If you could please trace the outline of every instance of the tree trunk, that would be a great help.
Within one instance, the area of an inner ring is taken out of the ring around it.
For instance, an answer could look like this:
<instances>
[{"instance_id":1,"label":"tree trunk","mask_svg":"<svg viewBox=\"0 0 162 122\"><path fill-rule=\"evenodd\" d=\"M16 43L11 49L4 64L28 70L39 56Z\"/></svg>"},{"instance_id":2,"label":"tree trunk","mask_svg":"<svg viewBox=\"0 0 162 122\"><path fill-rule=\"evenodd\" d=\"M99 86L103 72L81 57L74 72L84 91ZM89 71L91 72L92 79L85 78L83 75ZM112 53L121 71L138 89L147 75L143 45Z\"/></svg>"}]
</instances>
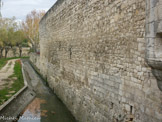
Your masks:
<instances>
[{"instance_id":1,"label":"tree trunk","mask_svg":"<svg viewBox=\"0 0 162 122\"><path fill-rule=\"evenodd\" d=\"M6 49L5 51L5 58L7 58L7 55L8 51Z\"/></svg>"},{"instance_id":2,"label":"tree trunk","mask_svg":"<svg viewBox=\"0 0 162 122\"><path fill-rule=\"evenodd\" d=\"M0 58L4 57L3 56L3 52L4 48L1 48L0 51Z\"/></svg>"},{"instance_id":3,"label":"tree trunk","mask_svg":"<svg viewBox=\"0 0 162 122\"><path fill-rule=\"evenodd\" d=\"M35 54L36 50L35 41L33 39L29 37L30 40L32 45L32 49L34 52Z\"/></svg>"},{"instance_id":4,"label":"tree trunk","mask_svg":"<svg viewBox=\"0 0 162 122\"><path fill-rule=\"evenodd\" d=\"M7 48L5 48L5 58L7 58L7 56L9 49Z\"/></svg>"},{"instance_id":5,"label":"tree trunk","mask_svg":"<svg viewBox=\"0 0 162 122\"><path fill-rule=\"evenodd\" d=\"M22 47L19 47L19 52L20 56L19 54L20 58L22 55Z\"/></svg>"}]
</instances>

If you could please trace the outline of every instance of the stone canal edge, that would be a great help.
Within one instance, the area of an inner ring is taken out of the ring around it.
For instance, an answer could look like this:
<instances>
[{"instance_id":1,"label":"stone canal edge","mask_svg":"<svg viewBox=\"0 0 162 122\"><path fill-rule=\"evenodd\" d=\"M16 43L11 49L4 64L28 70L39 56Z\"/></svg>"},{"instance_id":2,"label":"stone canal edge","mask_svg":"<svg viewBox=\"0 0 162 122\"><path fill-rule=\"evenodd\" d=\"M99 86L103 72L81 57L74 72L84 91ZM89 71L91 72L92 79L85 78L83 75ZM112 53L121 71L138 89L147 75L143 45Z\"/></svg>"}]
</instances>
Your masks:
<instances>
[{"instance_id":1,"label":"stone canal edge","mask_svg":"<svg viewBox=\"0 0 162 122\"><path fill-rule=\"evenodd\" d=\"M27 84L27 83L24 66L23 62L21 59L22 68L22 72L24 80L24 87L22 88L14 95L9 99L2 105L0 107L0 121L3 122L11 122L19 116L20 114L30 102L34 99L36 94L35 93Z\"/></svg>"}]
</instances>

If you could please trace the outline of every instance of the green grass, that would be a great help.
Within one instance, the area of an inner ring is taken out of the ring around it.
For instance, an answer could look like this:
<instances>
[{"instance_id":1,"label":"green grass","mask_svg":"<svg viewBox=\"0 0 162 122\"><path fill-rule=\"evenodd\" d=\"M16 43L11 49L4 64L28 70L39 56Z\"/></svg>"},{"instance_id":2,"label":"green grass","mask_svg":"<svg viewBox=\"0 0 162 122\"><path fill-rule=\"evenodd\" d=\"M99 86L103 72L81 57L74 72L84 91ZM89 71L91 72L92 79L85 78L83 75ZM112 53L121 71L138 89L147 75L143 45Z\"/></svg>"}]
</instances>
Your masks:
<instances>
[{"instance_id":1,"label":"green grass","mask_svg":"<svg viewBox=\"0 0 162 122\"><path fill-rule=\"evenodd\" d=\"M14 70L14 74L9 77L9 78L13 79L12 78L16 77L18 79L14 80L14 81L12 85L11 84L11 88L8 88L6 83L6 87L4 89L0 90L0 105L4 103L6 101L14 94L18 91L24 86L24 82L22 73L21 68L21 63L19 60L15 62ZM8 93L11 91L15 91L15 93ZM10 96L5 96L7 95L12 95Z\"/></svg>"},{"instance_id":2,"label":"green grass","mask_svg":"<svg viewBox=\"0 0 162 122\"><path fill-rule=\"evenodd\" d=\"M4 65L5 67L6 62L7 64L8 59L0 59L0 70Z\"/></svg>"},{"instance_id":3,"label":"green grass","mask_svg":"<svg viewBox=\"0 0 162 122\"><path fill-rule=\"evenodd\" d=\"M13 57L11 58L1 58L0 61L0 70L3 66L4 67L8 60L22 58L20 59L25 59L30 57Z\"/></svg>"}]
</instances>

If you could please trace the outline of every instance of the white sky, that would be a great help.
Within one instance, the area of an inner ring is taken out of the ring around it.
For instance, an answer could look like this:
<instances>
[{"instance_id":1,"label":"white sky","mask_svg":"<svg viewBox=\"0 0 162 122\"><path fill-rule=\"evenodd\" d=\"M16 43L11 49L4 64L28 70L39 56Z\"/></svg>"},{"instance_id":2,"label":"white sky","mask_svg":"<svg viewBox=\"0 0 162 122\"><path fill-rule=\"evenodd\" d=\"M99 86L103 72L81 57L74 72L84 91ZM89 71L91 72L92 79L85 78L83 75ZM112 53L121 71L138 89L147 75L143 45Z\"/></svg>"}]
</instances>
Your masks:
<instances>
[{"instance_id":1,"label":"white sky","mask_svg":"<svg viewBox=\"0 0 162 122\"><path fill-rule=\"evenodd\" d=\"M15 16L17 20L24 20L27 14L31 12L31 11L35 9L38 10L46 10L46 11L50 9L57 0L2 0L4 4L2 8L2 16L5 17L11 18L11 17Z\"/></svg>"}]
</instances>

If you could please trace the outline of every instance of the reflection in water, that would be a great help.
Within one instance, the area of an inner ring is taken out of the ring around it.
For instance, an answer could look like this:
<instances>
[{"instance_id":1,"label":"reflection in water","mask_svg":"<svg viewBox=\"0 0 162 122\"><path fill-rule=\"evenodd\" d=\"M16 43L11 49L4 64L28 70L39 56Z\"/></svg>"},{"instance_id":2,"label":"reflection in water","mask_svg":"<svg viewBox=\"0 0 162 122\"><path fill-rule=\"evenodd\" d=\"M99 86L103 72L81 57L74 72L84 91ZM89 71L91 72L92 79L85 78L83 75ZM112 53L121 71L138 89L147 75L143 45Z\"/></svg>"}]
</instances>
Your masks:
<instances>
[{"instance_id":1,"label":"reflection in water","mask_svg":"<svg viewBox=\"0 0 162 122\"><path fill-rule=\"evenodd\" d=\"M45 114L47 111L48 110L44 111L42 109L42 112L40 108L41 104L45 104L46 102L46 101L39 98L35 98L32 102L32 103L29 104L24 111L22 115L18 121L18 122L22 122L29 121L29 120L35 122L40 122L40 120L41 116L45 116Z\"/></svg>"},{"instance_id":2,"label":"reflection in water","mask_svg":"<svg viewBox=\"0 0 162 122\"><path fill-rule=\"evenodd\" d=\"M26 110L23 114L19 119L18 122L41 122L40 118L41 120L40 116L40 113L37 113L36 117L35 114L31 113L31 111L30 110ZM38 118L38 116L39 116L39 117Z\"/></svg>"},{"instance_id":3,"label":"reflection in water","mask_svg":"<svg viewBox=\"0 0 162 122\"><path fill-rule=\"evenodd\" d=\"M30 63L24 63L26 66L26 70L29 76L31 76L30 79L32 80L28 80L28 84L30 84L33 88L36 93L37 94L35 99L30 103L22 113L22 118L20 117L18 121L19 122L76 122L75 118L74 118L70 112L58 97L54 94L52 90L44 84L44 81L40 78L29 64ZM32 119L35 118L35 120ZM26 119L23 119L24 118Z\"/></svg>"},{"instance_id":4,"label":"reflection in water","mask_svg":"<svg viewBox=\"0 0 162 122\"><path fill-rule=\"evenodd\" d=\"M46 96L43 95L43 96L38 95L26 108L22 113L18 121L19 122L76 122L74 118L71 114L59 99L55 95L51 94L51 96L46 94ZM38 98L38 97L42 97L43 98Z\"/></svg>"}]
</instances>

